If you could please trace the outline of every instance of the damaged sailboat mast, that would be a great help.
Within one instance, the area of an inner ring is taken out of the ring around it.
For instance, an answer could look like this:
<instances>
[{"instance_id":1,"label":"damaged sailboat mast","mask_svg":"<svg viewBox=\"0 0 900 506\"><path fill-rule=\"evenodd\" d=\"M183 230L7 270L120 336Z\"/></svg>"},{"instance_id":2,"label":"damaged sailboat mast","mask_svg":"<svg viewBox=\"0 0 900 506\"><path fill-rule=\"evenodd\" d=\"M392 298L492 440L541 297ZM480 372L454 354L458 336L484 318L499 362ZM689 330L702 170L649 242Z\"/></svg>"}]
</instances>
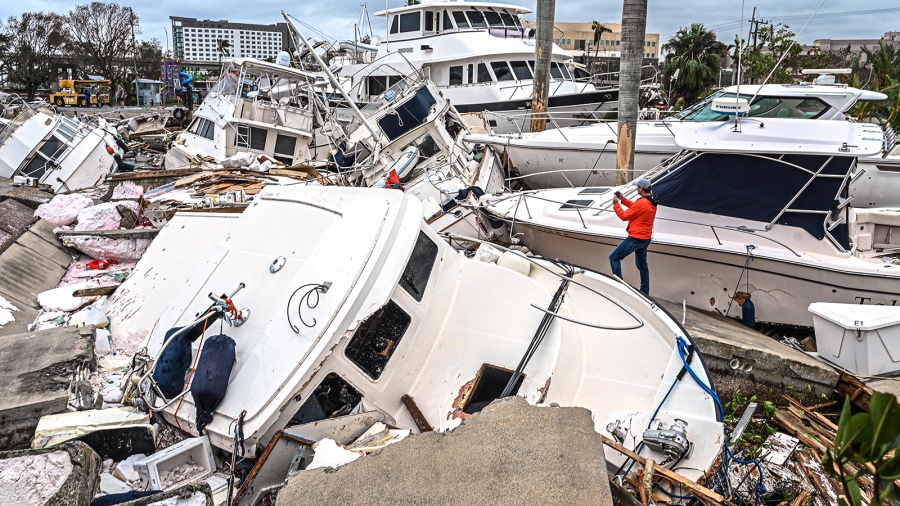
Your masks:
<instances>
[{"instance_id":1,"label":"damaged sailboat mast","mask_svg":"<svg viewBox=\"0 0 900 506\"><path fill-rule=\"evenodd\" d=\"M283 10L282 15L297 37L304 45L326 74L331 83L346 100L350 107L377 142L379 147L385 142L380 133L375 129L372 126L361 112L350 96L344 89L338 80L333 74L302 33L294 22L292 17Z\"/></svg>"}]
</instances>

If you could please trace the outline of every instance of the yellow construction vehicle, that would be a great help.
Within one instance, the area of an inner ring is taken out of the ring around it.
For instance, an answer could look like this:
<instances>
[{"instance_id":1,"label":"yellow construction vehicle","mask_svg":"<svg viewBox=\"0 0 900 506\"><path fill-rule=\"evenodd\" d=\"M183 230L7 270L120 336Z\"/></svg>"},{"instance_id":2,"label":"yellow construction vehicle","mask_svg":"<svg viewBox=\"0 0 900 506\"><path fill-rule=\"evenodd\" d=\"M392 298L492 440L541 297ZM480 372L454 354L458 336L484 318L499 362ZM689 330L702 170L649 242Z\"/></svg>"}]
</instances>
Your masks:
<instances>
[{"instance_id":1,"label":"yellow construction vehicle","mask_svg":"<svg viewBox=\"0 0 900 506\"><path fill-rule=\"evenodd\" d=\"M109 80L73 80L65 79L59 81L59 91L55 93L51 93L49 98L51 103L57 106L77 106L84 107L95 106L100 107L105 105L109 107L111 98L110 89L111 84ZM85 91L86 87L91 89L89 105L85 95Z\"/></svg>"}]
</instances>

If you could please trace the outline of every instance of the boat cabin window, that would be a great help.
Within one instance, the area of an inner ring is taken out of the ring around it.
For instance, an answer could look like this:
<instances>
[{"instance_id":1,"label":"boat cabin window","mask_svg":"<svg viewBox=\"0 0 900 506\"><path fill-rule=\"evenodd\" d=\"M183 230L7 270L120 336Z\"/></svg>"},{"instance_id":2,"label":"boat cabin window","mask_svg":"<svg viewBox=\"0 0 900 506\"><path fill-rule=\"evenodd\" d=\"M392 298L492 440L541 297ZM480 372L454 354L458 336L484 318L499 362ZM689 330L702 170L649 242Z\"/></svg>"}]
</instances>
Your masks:
<instances>
[{"instance_id":1,"label":"boat cabin window","mask_svg":"<svg viewBox=\"0 0 900 506\"><path fill-rule=\"evenodd\" d=\"M377 380L380 376L411 322L411 317L393 301L389 299L388 303L360 324L347 346L345 354L349 360L358 366L373 380Z\"/></svg>"},{"instance_id":2,"label":"boat cabin window","mask_svg":"<svg viewBox=\"0 0 900 506\"><path fill-rule=\"evenodd\" d=\"M479 83L491 82L493 81L492 77L487 68L487 66L483 63L478 63L478 70L477 79Z\"/></svg>"},{"instance_id":3,"label":"boat cabin window","mask_svg":"<svg viewBox=\"0 0 900 506\"><path fill-rule=\"evenodd\" d=\"M424 232L420 231L417 241L399 283L404 290L417 301L421 301L437 256L438 251L438 247Z\"/></svg>"},{"instance_id":4,"label":"boat cabin window","mask_svg":"<svg viewBox=\"0 0 900 506\"><path fill-rule=\"evenodd\" d=\"M393 18L391 23L390 34L395 34L399 32L399 16L395 15Z\"/></svg>"},{"instance_id":5,"label":"boat cabin window","mask_svg":"<svg viewBox=\"0 0 900 506\"><path fill-rule=\"evenodd\" d=\"M235 146L258 150L265 150L268 130L261 128L251 127L239 124L237 127L237 134L235 138Z\"/></svg>"},{"instance_id":6,"label":"boat cabin window","mask_svg":"<svg viewBox=\"0 0 900 506\"><path fill-rule=\"evenodd\" d=\"M830 109L829 105L814 97L777 97L766 96L758 97L750 106L749 117L766 117L812 119L817 118ZM725 121L729 116L712 110L712 98L735 98L736 94L720 92L709 97L674 116L678 119L696 121ZM752 95L741 95L741 97L750 100Z\"/></svg>"},{"instance_id":7,"label":"boat cabin window","mask_svg":"<svg viewBox=\"0 0 900 506\"><path fill-rule=\"evenodd\" d=\"M416 12L406 13L399 15L399 33L417 32L420 31L421 25L421 12Z\"/></svg>"},{"instance_id":8,"label":"boat cabin window","mask_svg":"<svg viewBox=\"0 0 900 506\"><path fill-rule=\"evenodd\" d=\"M474 28L483 28L487 27L487 24L482 13L480 11L473 9L473 10L466 12L470 25Z\"/></svg>"},{"instance_id":9,"label":"boat cabin window","mask_svg":"<svg viewBox=\"0 0 900 506\"><path fill-rule=\"evenodd\" d=\"M192 123L188 130L189 132L210 140L214 140L214 123L211 121L204 118L197 118L194 123Z\"/></svg>"},{"instance_id":10,"label":"boat cabin window","mask_svg":"<svg viewBox=\"0 0 900 506\"><path fill-rule=\"evenodd\" d=\"M510 28L521 28L521 24L518 23L518 19L510 14L505 10L500 13L500 15L505 25Z\"/></svg>"},{"instance_id":11,"label":"boat cabin window","mask_svg":"<svg viewBox=\"0 0 900 506\"><path fill-rule=\"evenodd\" d=\"M468 414L474 414L479 412L493 401L499 398L513 374L511 370L494 366L488 364L484 364L479 371L475 381L475 386L470 397L466 401L463 411ZM520 373L513 389L511 395L515 395L521 386L525 376Z\"/></svg>"},{"instance_id":12,"label":"boat cabin window","mask_svg":"<svg viewBox=\"0 0 900 506\"><path fill-rule=\"evenodd\" d=\"M468 84L472 84L474 79L474 65L472 64L468 64L467 69L467 82Z\"/></svg>"},{"instance_id":13,"label":"boat cabin window","mask_svg":"<svg viewBox=\"0 0 900 506\"><path fill-rule=\"evenodd\" d=\"M464 28L469 28L470 26L466 17L464 13L460 11L453 11L453 16L456 23L457 27L461 29Z\"/></svg>"},{"instance_id":14,"label":"boat cabin window","mask_svg":"<svg viewBox=\"0 0 900 506\"><path fill-rule=\"evenodd\" d=\"M274 150L275 155L274 158L279 161L288 165L293 165L293 158L296 146L296 137L279 134L277 134Z\"/></svg>"},{"instance_id":15,"label":"boat cabin window","mask_svg":"<svg viewBox=\"0 0 900 506\"><path fill-rule=\"evenodd\" d=\"M435 30L435 26L434 17L438 16L438 13L433 13L427 10L425 13L424 31L428 32L432 32Z\"/></svg>"},{"instance_id":16,"label":"boat cabin window","mask_svg":"<svg viewBox=\"0 0 900 506\"><path fill-rule=\"evenodd\" d=\"M451 20L450 15L448 11L444 10L443 13L443 30L447 31L448 30L452 30L453 28L453 24Z\"/></svg>"},{"instance_id":17,"label":"boat cabin window","mask_svg":"<svg viewBox=\"0 0 900 506\"><path fill-rule=\"evenodd\" d=\"M463 85L463 66L451 66L449 70L449 85Z\"/></svg>"},{"instance_id":18,"label":"boat cabin window","mask_svg":"<svg viewBox=\"0 0 900 506\"><path fill-rule=\"evenodd\" d=\"M551 78L558 79L562 79L562 73L557 62L551 62L550 67Z\"/></svg>"},{"instance_id":19,"label":"boat cabin window","mask_svg":"<svg viewBox=\"0 0 900 506\"><path fill-rule=\"evenodd\" d=\"M593 204L594 200L567 200L559 209L562 211L582 210L589 207Z\"/></svg>"},{"instance_id":20,"label":"boat cabin window","mask_svg":"<svg viewBox=\"0 0 900 506\"><path fill-rule=\"evenodd\" d=\"M484 14L487 22L490 27L504 28L504 26L500 16L497 12L490 10L484 11Z\"/></svg>"},{"instance_id":21,"label":"boat cabin window","mask_svg":"<svg viewBox=\"0 0 900 506\"><path fill-rule=\"evenodd\" d=\"M532 75L526 62L524 61L513 61L510 62L513 72L515 76L516 80L527 80L532 79Z\"/></svg>"},{"instance_id":22,"label":"boat cabin window","mask_svg":"<svg viewBox=\"0 0 900 506\"><path fill-rule=\"evenodd\" d=\"M363 396L356 389L335 373L329 373L316 388L292 418L289 425L304 424L347 415L361 402Z\"/></svg>"},{"instance_id":23,"label":"boat cabin window","mask_svg":"<svg viewBox=\"0 0 900 506\"><path fill-rule=\"evenodd\" d=\"M68 145L56 136L51 136L39 149L33 156L26 166L22 169L21 173L28 177L39 178L43 177L47 169L56 166L55 161L68 149Z\"/></svg>"},{"instance_id":24,"label":"boat cabin window","mask_svg":"<svg viewBox=\"0 0 900 506\"><path fill-rule=\"evenodd\" d=\"M491 66L498 81L506 81L514 79L512 72L506 62L492 62Z\"/></svg>"},{"instance_id":25,"label":"boat cabin window","mask_svg":"<svg viewBox=\"0 0 900 506\"><path fill-rule=\"evenodd\" d=\"M564 78L571 81L572 77L567 66L564 64L559 64L559 66Z\"/></svg>"}]
</instances>

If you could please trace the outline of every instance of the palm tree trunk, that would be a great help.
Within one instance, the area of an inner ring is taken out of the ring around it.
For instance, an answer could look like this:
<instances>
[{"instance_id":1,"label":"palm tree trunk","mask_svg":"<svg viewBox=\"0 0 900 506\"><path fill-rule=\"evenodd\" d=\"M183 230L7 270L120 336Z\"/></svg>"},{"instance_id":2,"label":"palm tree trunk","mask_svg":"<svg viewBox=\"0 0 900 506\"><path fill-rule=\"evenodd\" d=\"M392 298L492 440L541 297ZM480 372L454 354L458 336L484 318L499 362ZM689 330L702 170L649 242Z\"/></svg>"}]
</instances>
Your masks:
<instances>
[{"instance_id":1,"label":"palm tree trunk","mask_svg":"<svg viewBox=\"0 0 900 506\"><path fill-rule=\"evenodd\" d=\"M620 185L633 179L635 134L639 109L639 100L641 69L644 47L648 0L623 0L622 35L622 50L619 86L617 156L618 178Z\"/></svg>"},{"instance_id":2,"label":"palm tree trunk","mask_svg":"<svg viewBox=\"0 0 900 506\"><path fill-rule=\"evenodd\" d=\"M544 131L546 127L550 72L550 67L552 51L555 14L555 0L537 0L537 16L535 64L533 86L532 116L531 131L535 132Z\"/></svg>"}]
</instances>

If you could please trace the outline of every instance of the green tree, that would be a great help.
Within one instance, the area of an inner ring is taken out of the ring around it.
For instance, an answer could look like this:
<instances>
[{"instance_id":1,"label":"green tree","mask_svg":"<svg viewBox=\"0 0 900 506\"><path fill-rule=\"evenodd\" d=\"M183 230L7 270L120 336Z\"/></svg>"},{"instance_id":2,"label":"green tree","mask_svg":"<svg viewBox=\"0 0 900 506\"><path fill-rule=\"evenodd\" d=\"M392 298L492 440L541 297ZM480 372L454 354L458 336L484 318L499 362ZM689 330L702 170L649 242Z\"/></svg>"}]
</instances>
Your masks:
<instances>
[{"instance_id":1,"label":"green tree","mask_svg":"<svg viewBox=\"0 0 900 506\"><path fill-rule=\"evenodd\" d=\"M769 25L767 30L763 30L758 33L755 45L744 44L742 59L742 64L747 70L747 76L751 82L761 83L768 77L767 83L789 83L793 82L792 74L788 69L796 68L799 64L799 55L802 50L801 46L794 41L795 34L784 24Z\"/></svg>"},{"instance_id":2,"label":"green tree","mask_svg":"<svg viewBox=\"0 0 900 506\"><path fill-rule=\"evenodd\" d=\"M66 34L63 16L55 13L27 12L18 17L11 17L7 19L5 36L7 37L9 54L14 55L6 65L6 69L10 82L25 87L27 100L33 100L39 87L48 86L59 77L59 63L65 58Z\"/></svg>"},{"instance_id":3,"label":"green tree","mask_svg":"<svg viewBox=\"0 0 900 506\"><path fill-rule=\"evenodd\" d=\"M596 21L593 21L592 24L594 47L595 45L595 60L598 58L600 41L603 33L612 33L612 30L604 25Z\"/></svg>"},{"instance_id":4,"label":"green tree","mask_svg":"<svg viewBox=\"0 0 900 506\"><path fill-rule=\"evenodd\" d=\"M851 68L852 84L856 87L869 89L883 93L889 97L886 101L875 103L871 102L858 104L854 109L854 114L861 120L867 120L872 119L890 124L896 130L900 130L900 51L891 46L880 42L878 48L870 49L866 47L862 48L862 53L854 62ZM865 64L860 63L863 54L866 58Z\"/></svg>"},{"instance_id":5,"label":"green tree","mask_svg":"<svg viewBox=\"0 0 900 506\"><path fill-rule=\"evenodd\" d=\"M123 78L136 57L135 34L140 33L139 19L132 9L115 3L105 3L96 1L89 4L79 5L69 13L66 19L66 29L70 36L70 47L77 59L89 72L102 75L107 79L111 80L113 89Z\"/></svg>"},{"instance_id":6,"label":"green tree","mask_svg":"<svg viewBox=\"0 0 900 506\"><path fill-rule=\"evenodd\" d=\"M683 98L685 103L689 104L701 97L708 88L715 84L721 65L722 58L727 46L717 40L715 32L707 29L702 23L695 23L688 27L682 27L662 48L668 52L664 61L662 72L663 83L671 83L672 96ZM678 72L677 78L671 79ZM670 103L675 101L670 98Z\"/></svg>"}]
</instances>

